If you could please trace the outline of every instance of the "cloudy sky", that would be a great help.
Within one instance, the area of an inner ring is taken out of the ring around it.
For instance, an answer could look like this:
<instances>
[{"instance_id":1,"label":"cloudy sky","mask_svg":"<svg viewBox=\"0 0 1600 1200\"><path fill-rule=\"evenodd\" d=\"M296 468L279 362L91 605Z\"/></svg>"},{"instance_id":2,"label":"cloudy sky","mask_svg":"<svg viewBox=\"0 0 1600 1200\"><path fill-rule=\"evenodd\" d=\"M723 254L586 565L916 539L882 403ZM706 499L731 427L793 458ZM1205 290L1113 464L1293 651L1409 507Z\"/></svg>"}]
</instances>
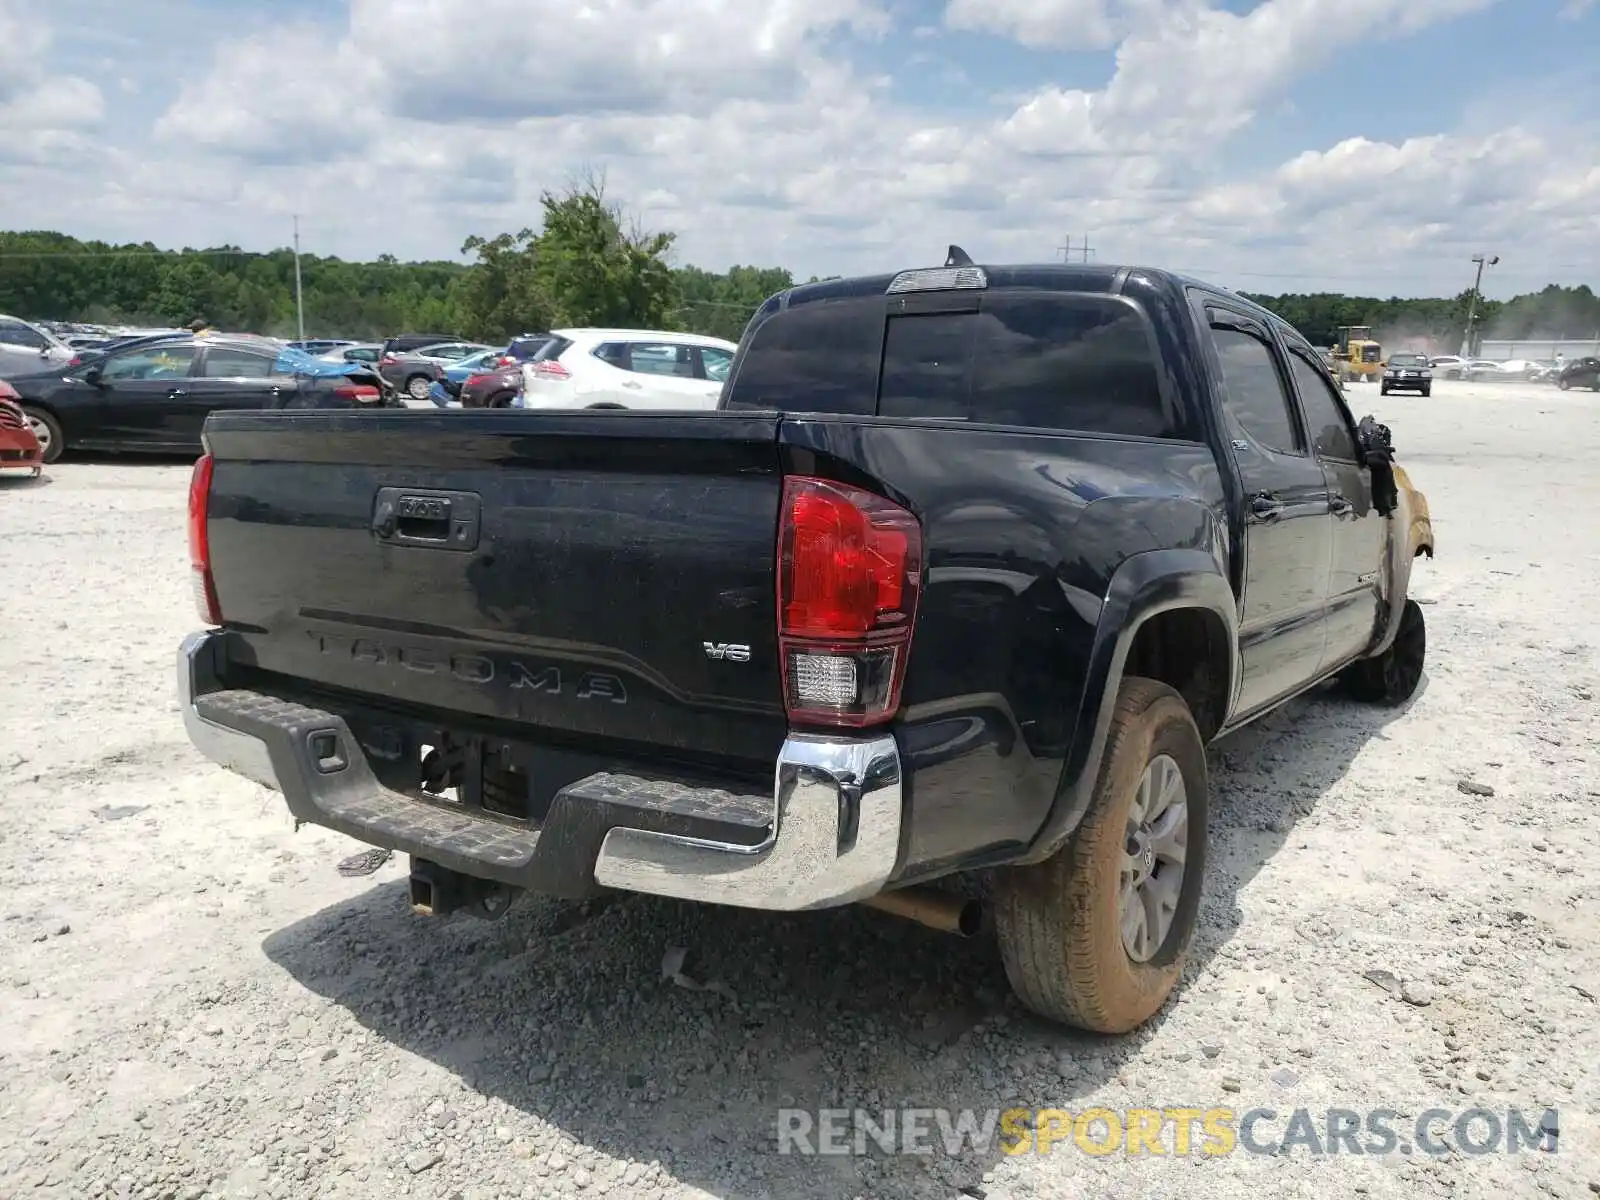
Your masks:
<instances>
[{"instance_id":1,"label":"cloudy sky","mask_svg":"<svg viewBox=\"0 0 1600 1200\"><path fill-rule=\"evenodd\" d=\"M649 226L678 232L678 261L720 270L735 262L786 265L803 277L937 262L951 240L987 262L1051 259L1087 235L1095 259L1176 266L1246 290L1453 294L1471 285L1473 253L1499 254L1484 289L1501 297L1555 282L1600 284L1600 20L1594 0L291 0L0 0L0 226L169 245L286 245L297 212L306 250L347 256L455 257L464 237L536 223L539 193L595 166Z\"/></svg>"}]
</instances>

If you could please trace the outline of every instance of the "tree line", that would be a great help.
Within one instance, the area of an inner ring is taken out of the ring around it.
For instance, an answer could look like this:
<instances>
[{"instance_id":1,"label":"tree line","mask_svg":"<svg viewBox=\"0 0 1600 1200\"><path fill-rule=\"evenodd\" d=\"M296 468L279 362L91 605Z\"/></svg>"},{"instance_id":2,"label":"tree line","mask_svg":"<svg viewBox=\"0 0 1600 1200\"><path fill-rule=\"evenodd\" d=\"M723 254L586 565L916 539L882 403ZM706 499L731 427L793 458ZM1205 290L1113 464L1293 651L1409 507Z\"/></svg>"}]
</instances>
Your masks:
<instances>
[{"instance_id":1,"label":"tree line","mask_svg":"<svg viewBox=\"0 0 1600 1200\"><path fill-rule=\"evenodd\" d=\"M1384 346L1413 344L1440 352L1455 352L1463 339L1472 305L1471 288L1451 298L1369 298L1330 293L1267 295L1245 293L1248 298L1281 315L1315 346L1333 345L1341 326L1369 326L1375 338ZM1539 292L1519 295L1508 301L1479 299L1473 321L1474 339L1600 339L1600 298L1586 285L1570 288L1550 284Z\"/></svg>"},{"instance_id":2,"label":"tree line","mask_svg":"<svg viewBox=\"0 0 1600 1200\"><path fill-rule=\"evenodd\" d=\"M781 267L735 266L723 273L671 265L675 234L645 229L606 193L604 179L589 176L541 196L540 226L490 237L470 236L461 249L473 262L402 262L387 254L369 263L303 253L301 271L307 336L377 339L405 331L434 332L489 342L563 325L678 329L736 340L763 299L794 284L792 273ZM232 246L172 251L149 244L117 245L37 231L0 233L0 312L32 319L166 326L202 317L217 327L291 337L297 332L293 253L285 248L260 254ZM1470 290L1450 298L1381 299L1328 293L1249 297L1282 315L1316 345L1332 344L1341 325L1368 325L1386 343L1416 340L1452 348L1461 341L1472 296ZM1507 301L1479 301L1475 326L1480 337L1594 337L1600 329L1600 299L1587 287L1551 287Z\"/></svg>"}]
</instances>

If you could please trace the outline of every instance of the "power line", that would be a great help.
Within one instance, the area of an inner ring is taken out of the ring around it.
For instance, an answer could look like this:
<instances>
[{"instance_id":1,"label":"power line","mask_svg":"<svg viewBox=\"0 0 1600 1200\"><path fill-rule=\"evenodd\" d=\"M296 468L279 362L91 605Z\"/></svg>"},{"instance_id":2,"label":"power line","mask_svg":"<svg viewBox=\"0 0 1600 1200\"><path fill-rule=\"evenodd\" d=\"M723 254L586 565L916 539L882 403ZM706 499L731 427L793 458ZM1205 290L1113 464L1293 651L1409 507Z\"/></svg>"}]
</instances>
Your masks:
<instances>
[{"instance_id":1,"label":"power line","mask_svg":"<svg viewBox=\"0 0 1600 1200\"><path fill-rule=\"evenodd\" d=\"M276 255L287 254L293 256L293 247L280 247L265 251L230 249L131 251L0 251L0 261L11 259L91 259L214 257L239 257L264 259ZM379 259L365 260L339 259L344 265L366 267L464 267L468 264L445 260L384 261Z\"/></svg>"},{"instance_id":2,"label":"power line","mask_svg":"<svg viewBox=\"0 0 1600 1200\"><path fill-rule=\"evenodd\" d=\"M139 258L199 256L246 256L265 257L268 252L258 252L239 250L158 250L154 251L0 251L0 259L55 259Z\"/></svg>"}]
</instances>

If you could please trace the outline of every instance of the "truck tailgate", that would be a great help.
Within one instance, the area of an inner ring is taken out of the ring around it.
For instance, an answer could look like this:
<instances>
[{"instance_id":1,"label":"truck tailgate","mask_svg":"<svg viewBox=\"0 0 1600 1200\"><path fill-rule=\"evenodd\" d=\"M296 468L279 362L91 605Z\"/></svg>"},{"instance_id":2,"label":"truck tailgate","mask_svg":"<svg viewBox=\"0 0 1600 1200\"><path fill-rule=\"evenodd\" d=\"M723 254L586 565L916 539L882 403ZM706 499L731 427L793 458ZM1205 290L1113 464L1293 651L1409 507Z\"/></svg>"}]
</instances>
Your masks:
<instances>
[{"instance_id":1,"label":"truck tailgate","mask_svg":"<svg viewBox=\"0 0 1600 1200\"><path fill-rule=\"evenodd\" d=\"M350 413L218 414L206 423L206 443L215 460L208 528L218 601L231 638L230 658L252 668L402 706L533 726L551 739L703 752L709 746L735 760L769 764L786 731L776 644L775 547L781 490L776 415L398 411Z\"/></svg>"}]
</instances>

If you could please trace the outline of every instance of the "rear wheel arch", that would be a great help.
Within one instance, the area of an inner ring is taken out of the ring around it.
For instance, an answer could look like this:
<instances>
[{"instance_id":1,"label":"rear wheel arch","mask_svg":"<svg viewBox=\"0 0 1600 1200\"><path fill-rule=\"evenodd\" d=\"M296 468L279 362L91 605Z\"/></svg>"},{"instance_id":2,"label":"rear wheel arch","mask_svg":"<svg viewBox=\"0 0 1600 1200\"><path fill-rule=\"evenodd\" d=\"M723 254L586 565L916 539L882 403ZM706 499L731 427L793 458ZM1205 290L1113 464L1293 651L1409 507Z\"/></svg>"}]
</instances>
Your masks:
<instances>
[{"instance_id":1,"label":"rear wheel arch","mask_svg":"<svg viewBox=\"0 0 1600 1200\"><path fill-rule=\"evenodd\" d=\"M1142 663L1156 662L1158 670L1189 673L1183 684L1170 683L1191 705L1190 695L1211 708L1204 718L1216 728L1201 730L1206 740L1225 724L1231 712L1240 676L1237 630L1237 600L1219 564L1206 550L1166 549L1142 552L1124 560L1112 577L1098 622L1071 745L1052 807L1022 862L1039 862L1049 857L1071 837L1088 809L1120 688L1125 678L1139 676L1129 663L1136 647ZM1169 648L1185 631L1205 632L1204 680L1195 677L1200 660Z\"/></svg>"},{"instance_id":2,"label":"rear wheel arch","mask_svg":"<svg viewBox=\"0 0 1600 1200\"><path fill-rule=\"evenodd\" d=\"M1172 687L1189 706L1203 740L1209 742L1223 726L1232 700L1233 675L1229 625L1217 611L1206 607L1195 606L1166 609L1152 614L1139 624L1130 645L1122 674L1159 681Z\"/></svg>"}]
</instances>

